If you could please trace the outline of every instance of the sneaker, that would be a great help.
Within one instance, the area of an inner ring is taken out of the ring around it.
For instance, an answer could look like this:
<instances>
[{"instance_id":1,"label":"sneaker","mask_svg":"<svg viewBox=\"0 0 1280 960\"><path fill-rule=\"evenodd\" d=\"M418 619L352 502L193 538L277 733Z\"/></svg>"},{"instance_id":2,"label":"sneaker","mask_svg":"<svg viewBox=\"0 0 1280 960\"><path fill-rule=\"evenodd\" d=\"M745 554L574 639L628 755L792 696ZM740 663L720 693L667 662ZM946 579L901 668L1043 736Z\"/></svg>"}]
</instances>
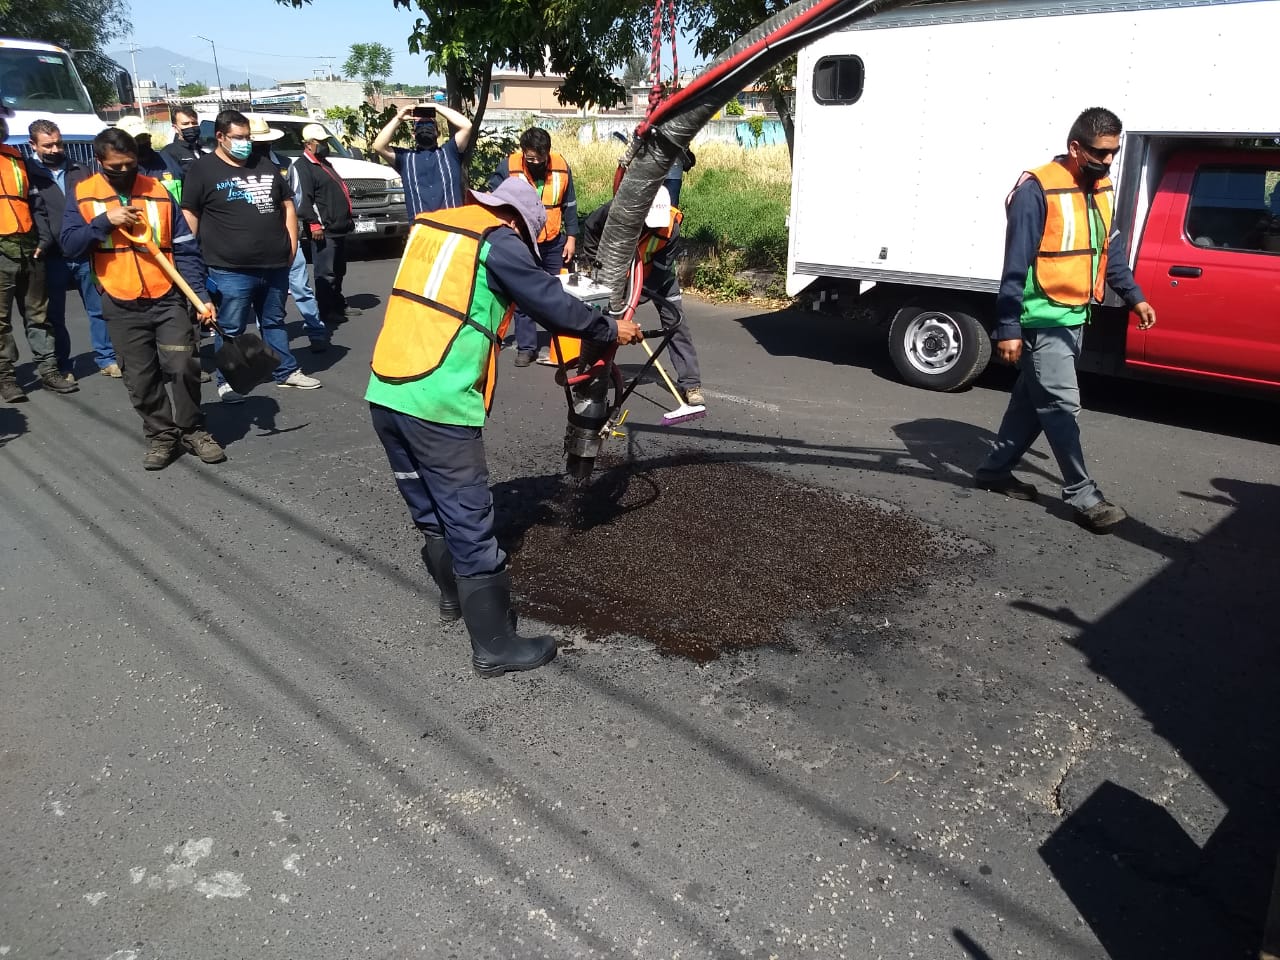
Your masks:
<instances>
[{"instance_id":1,"label":"sneaker","mask_svg":"<svg viewBox=\"0 0 1280 960\"><path fill-rule=\"evenodd\" d=\"M206 464L220 463L227 459L223 449L206 430L193 430L183 436L181 442L184 447Z\"/></svg>"},{"instance_id":2,"label":"sneaker","mask_svg":"<svg viewBox=\"0 0 1280 960\"><path fill-rule=\"evenodd\" d=\"M1084 510L1075 511L1074 518L1075 522L1086 529L1096 534L1109 534L1116 525L1127 518L1127 513L1120 507L1110 503L1104 499L1093 506Z\"/></svg>"},{"instance_id":3,"label":"sneaker","mask_svg":"<svg viewBox=\"0 0 1280 960\"><path fill-rule=\"evenodd\" d=\"M157 438L149 441L149 446L143 458L144 468L149 471L156 471L164 469L174 458L178 449L178 445L176 441L169 439Z\"/></svg>"},{"instance_id":4,"label":"sneaker","mask_svg":"<svg viewBox=\"0 0 1280 960\"><path fill-rule=\"evenodd\" d=\"M199 380L202 384L205 383L211 382L212 378L210 374L207 370L201 369L200 371Z\"/></svg>"},{"instance_id":5,"label":"sneaker","mask_svg":"<svg viewBox=\"0 0 1280 960\"><path fill-rule=\"evenodd\" d=\"M514 362L515 367L526 367L532 364L535 360L537 356L536 351L530 351L518 350Z\"/></svg>"},{"instance_id":6,"label":"sneaker","mask_svg":"<svg viewBox=\"0 0 1280 960\"><path fill-rule=\"evenodd\" d=\"M320 388L322 385L320 381L305 374L300 370L294 370L285 380L277 383L277 386L283 388L291 387L303 390L311 390Z\"/></svg>"},{"instance_id":7,"label":"sneaker","mask_svg":"<svg viewBox=\"0 0 1280 960\"><path fill-rule=\"evenodd\" d=\"M0 382L0 399L7 403L15 403L26 402L28 398L27 394L23 388L14 380L4 380Z\"/></svg>"},{"instance_id":8,"label":"sneaker","mask_svg":"<svg viewBox=\"0 0 1280 960\"><path fill-rule=\"evenodd\" d=\"M350 307L349 306L344 308L343 313L343 319L349 319L362 316L364 311L362 309Z\"/></svg>"},{"instance_id":9,"label":"sneaker","mask_svg":"<svg viewBox=\"0 0 1280 960\"><path fill-rule=\"evenodd\" d=\"M543 347L537 354L535 362L541 365L552 366L556 365L555 361L551 358L550 347Z\"/></svg>"},{"instance_id":10,"label":"sneaker","mask_svg":"<svg viewBox=\"0 0 1280 960\"><path fill-rule=\"evenodd\" d=\"M233 390L230 384L224 383L218 386L217 391L219 398L223 403L232 404L239 404L245 402L245 396Z\"/></svg>"},{"instance_id":11,"label":"sneaker","mask_svg":"<svg viewBox=\"0 0 1280 960\"><path fill-rule=\"evenodd\" d=\"M78 385L73 382L68 382L62 373L55 371L40 374L40 382L47 389L59 394L67 394L78 392Z\"/></svg>"},{"instance_id":12,"label":"sneaker","mask_svg":"<svg viewBox=\"0 0 1280 960\"><path fill-rule=\"evenodd\" d=\"M705 399L701 387L691 387L685 390L685 399L687 404L691 406L705 406Z\"/></svg>"},{"instance_id":13,"label":"sneaker","mask_svg":"<svg viewBox=\"0 0 1280 960\"><path fill-rule=\"evenodd\" d=\"M326 352L329 347L329 341L325 339L314 339L310 341L310 352L314 354L321 354Z\"/></svg>"},{"instance_id":14,"label":"sneaker","mask_svg":"<svg viewBox=\"0 0 1280 960\"><path fill-rule=\"evenodd\" d=\"M1035 501L1038 495L1036 487L1029 483L1019 481L1010 474L996 477L975 475L973 483L974 487L984 490L1001 493L1012 499L1027 501Z\"/></svg>"},{"instance_id":15,"label":"sneaker","mask_svg":"<svg viewBox=\"0 0 1280 960\"><path fill-rule=\"evenodd\" d=\"M100 373L109 378L118 379L122 378L122 371L118 363L113 362L100 369Z\"/></svg>"}]
</instances>

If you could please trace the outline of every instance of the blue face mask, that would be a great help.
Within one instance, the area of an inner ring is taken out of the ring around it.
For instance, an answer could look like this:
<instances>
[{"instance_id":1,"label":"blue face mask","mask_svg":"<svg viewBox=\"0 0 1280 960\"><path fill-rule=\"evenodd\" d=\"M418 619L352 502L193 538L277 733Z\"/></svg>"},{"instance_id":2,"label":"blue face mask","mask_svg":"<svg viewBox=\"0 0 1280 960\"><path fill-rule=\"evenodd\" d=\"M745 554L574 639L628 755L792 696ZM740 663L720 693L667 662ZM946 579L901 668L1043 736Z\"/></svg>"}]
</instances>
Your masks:
<instances>
[{"instance_id":1,"label":"blue face mask","mask_svg":"<svg viewBox=\"0 0 1280 960\"><path fill-rule=\"evenodd\" d=\"M246 160L251 156L253 148L253 141L245 140L227 140L229 154L234 158L238 160Z\"/></svg>"}]
</instances>

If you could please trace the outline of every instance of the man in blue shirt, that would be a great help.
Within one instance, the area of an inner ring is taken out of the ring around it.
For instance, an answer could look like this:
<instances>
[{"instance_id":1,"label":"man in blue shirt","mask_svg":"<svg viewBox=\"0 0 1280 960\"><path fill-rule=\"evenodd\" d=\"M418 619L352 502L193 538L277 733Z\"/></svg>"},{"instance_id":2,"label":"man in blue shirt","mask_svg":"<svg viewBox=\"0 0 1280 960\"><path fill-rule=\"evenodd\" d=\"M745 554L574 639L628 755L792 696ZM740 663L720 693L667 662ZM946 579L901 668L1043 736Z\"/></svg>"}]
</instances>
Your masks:
<instances>
[{"instance_id":1,"label":"man in blue shirt","mask_svg":"<svg viewBox=\"0 0 1280 960\"><path fill-rule=\"evenodd\" d=\"M461 205L466 185L459 158L466 150L472 137L472 123L466 116L442 104L424 108L405 107L378 133L371 146L372 150L394 167L401 176L404 186L408 217L412 221L418 214ZM392 147L392 141L400 124L412 120L415 148ZM437 112L447 120L453 133L443 144L439 144L439 129L436 117ZM415 111L431 111L431 117L414 116Z\"/></svg>"}]
</instances>

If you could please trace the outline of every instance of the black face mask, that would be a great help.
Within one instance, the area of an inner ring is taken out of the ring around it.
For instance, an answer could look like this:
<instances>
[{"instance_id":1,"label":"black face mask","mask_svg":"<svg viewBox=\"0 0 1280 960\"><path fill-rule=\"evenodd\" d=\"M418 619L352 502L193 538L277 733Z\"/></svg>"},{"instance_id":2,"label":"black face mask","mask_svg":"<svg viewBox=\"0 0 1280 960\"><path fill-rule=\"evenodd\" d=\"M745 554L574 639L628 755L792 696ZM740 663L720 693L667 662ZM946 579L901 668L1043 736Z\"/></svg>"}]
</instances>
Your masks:
<instances>
[{"instance_id":1,"label":"black face mask","mask_svg":"<svg viewBox=\"0 0 1280 960\"><path fill-rule=\"evenodd\" d=\"M137 173L137 167L124 171L113 171L103 170L102 175L116 192L122 195L129 195L136 179Z\"/></svg>"},{"instance_id":2,"label":"black face mask","mask_svg":"<svg viewBox=\"0 0 1280 960\"><path fill-rule=\"evenodd\" d=\"M438 140L438 126L434 123L427 122L416 124L414 129L415 137L415 142L419 148L433 148L437 146Z\"/></svg>"},{"instance_id":3,"label":"black face mask","mask_svg":"<svg viewBox=\"0 0 1280 960\"><path fill-rule=\"evenodd\" d=\"M194 147L200 142L200 128L197 126L185 128L179 132L182 140L188 145Z\"/></svg>"},{"instance_id":4,"label":"black face mask","mask_svg":"<svg viewBox=\"0 0 1280 960\"><path fill-rule=\"evenodd\" d=\"M318 159L326 159L330 154L330 145L327 143L318 143L314 150L314 156Z\"/></svg>"},{"instance_id":5,"label":"black face mask","mask_svg":"<svg viewBox=\"0 0 1280 960\"><path fill-rule=\"evenodd\" d=\"M1110 165L1096 161L1090 160L1081 164L1080 169L1082 179L1088 182L1095 182L1109 175Z\"/></svg>"},{"instance_id":6,"label":"black face mask","mask_svg":"<svg viewBox=\"0 0 1280 960\"><path fill-rule=\"evenodd\" d=\"M526 165L529 173L536 179L543 179L547 170L547 163L533 164L527 163Z\"/></svg>"},{"instance_id":7,"label":"black face mask","mask_svg":"<svg viewBox=\"0 0 1280 960\"><path fill-rule=\"evenodd\" d=\"M43 155L39 158L45 167L52 169L60 168L66 163L66 154L62 151Z\"/></svg>"}]
</instances>

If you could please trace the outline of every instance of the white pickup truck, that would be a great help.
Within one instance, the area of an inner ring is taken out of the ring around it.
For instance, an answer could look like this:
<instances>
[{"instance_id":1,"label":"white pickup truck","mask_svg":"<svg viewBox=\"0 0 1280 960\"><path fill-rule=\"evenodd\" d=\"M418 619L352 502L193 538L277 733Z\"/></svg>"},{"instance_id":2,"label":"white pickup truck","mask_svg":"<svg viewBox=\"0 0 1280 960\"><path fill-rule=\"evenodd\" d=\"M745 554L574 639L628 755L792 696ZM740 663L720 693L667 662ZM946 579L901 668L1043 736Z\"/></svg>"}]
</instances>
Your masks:
<instances>
[{"instance_id":1,"label":"white pickup truck","mask_svg":"<svg viewBox=\"0 0 1280 960\"><path fill-rule=\"evenodd\" d=\"M331 134L329 139L331 164L347 185L355 218L353 238L393 238L407 235L410 225L406 208L402 180L393 168L354 157L349 149ZM292 115L255 112L246 116L264 119L270 127L282 131L284 136L270 144L272 149L280 156L295 160L304 152L302 129L309 124L323 122ZM201 139L210 150L214 145L214 116L201 112Z\"/></svg>"}]
</instances>

